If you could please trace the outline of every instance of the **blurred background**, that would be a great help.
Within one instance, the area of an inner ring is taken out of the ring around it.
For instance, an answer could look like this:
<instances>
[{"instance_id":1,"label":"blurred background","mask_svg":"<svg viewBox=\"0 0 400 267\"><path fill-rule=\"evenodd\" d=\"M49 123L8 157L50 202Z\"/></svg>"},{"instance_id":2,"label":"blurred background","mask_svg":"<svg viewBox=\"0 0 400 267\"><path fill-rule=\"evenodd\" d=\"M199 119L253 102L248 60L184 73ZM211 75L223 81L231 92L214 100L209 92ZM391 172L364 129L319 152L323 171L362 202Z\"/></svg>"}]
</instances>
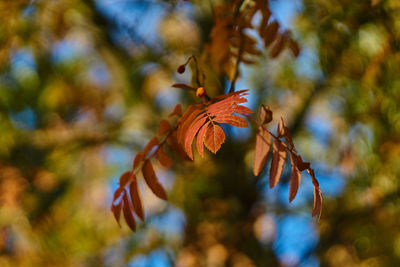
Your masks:
<instances>
[{"instance_id":1,"label":"blurred background","mask_svg":"<svg viewBox=\"0 0 400 267\"><path fill-rule=\"evenodd\" d=\"M311 217L313 189L310 177L304 173L297 198L290 205L288 201L288 182L291 169L285 166L283 180L274 190L268 187L268 167L257 179L252 174L255 129L227 129L228 139L217 154L200 158L197 154L194 163L177 160L170 171L154 165L161 182L168 190L169 202L160 201L139 181L146 214L146 222L139 222L137 233L132 233L124 223L119 228L110 211L112 193L118 186L119 175L131 167L133 157L156 132L159 121L167 116L177 103L189 104L197 102L193 95L170 86L175 82L190 82L190 69L183 75L176 74L176 68L190 56L201 53L209 39L213 18L213 6L223 0L164 1L158 0L0 0L0 266L182 266L400 266L400 0L268 0L273 16L300 44L301 54L296 58L287 50L276 59L270 59L266 49L254 65L241 66L242 75L236 85L237 89L250 89L249 106L255 110L261 103L269 105L275 114L269 129L274 130L281 115L287 121L299 153L314 166L324 198L321 222ZM213 88L212 96L226 92L226 87Z\"/></svg>"}]
</instances>

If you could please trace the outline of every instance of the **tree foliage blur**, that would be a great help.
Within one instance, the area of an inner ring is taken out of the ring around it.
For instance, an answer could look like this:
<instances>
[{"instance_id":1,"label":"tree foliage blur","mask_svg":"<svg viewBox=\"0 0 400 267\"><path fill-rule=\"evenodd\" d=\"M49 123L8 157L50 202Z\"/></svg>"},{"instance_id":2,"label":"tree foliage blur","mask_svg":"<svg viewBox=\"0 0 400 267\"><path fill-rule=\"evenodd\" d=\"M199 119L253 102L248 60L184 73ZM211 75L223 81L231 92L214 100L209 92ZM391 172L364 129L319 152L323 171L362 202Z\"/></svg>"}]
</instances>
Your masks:
<instances>
[{"instance_id":1,"label":"tree foliage blur","mask_svg":"<svg viewBox=\"0 0 400 267\"><path fill-rule=\"evenodd\" d=\"M188 105L196 102L195 95L170 86L175 82L191 83L190 70L183 75L176 74L176 68L190 57L208 49L211 40L221 36L212 31L216 15L229 11L216 8L231 1L92 0L13 0L0 3L0 266L75 266L79 265L130 266L379 266L397 266L400 262L400 230L398 226L400 211L399 185L400 79L400 6L398 0L288 0L264 1L272 8L271 20L279 21L282 35L287 29L302 48L299 57L294 59L289 50L283 50L275 60L270 58L273 48L263 49L254 64L241 66L236 89L251 88L250 104L254 109L262 103L268 104L274 112L273 126L282 115L287 121L298 150L315 168L325 199L321 221L317 223L311 219L312 185L309 178L303 179L298 196L290 206L287 197L290 169L284 168L283 183L273 190L267 189L268 169L258 179L252 175L254 131L226 128L227 140L218 153L196 158L195 162L179 162L170 170L155 166L162 184L168 189L169 202L159 200L139 181L147 218L133 235L124 223L121 230L115 222L109 208L119 175L131 166L131 159L156 132L160 119L168 116L177 102ZM200 62L206 71L206 87L210 95L216 96L228 92L232 68L219 51L214 52L213 62ZM250 6L255 1L233 1ZM253 23L262 23L262 18L256 16ZM245 33L254 36L251 29Z\"/></svg>"}]
</instances>

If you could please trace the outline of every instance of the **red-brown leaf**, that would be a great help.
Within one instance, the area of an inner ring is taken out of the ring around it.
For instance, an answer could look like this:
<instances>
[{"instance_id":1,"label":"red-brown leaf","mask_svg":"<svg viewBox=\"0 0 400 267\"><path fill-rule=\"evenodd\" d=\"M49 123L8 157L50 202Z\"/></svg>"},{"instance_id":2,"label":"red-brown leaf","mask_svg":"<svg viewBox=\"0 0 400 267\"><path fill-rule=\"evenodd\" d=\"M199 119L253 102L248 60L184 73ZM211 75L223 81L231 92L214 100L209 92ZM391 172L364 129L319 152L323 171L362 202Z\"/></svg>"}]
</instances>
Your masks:
<instances>
[{"instance_id":1,"label":"red-brown leaf","mask_svg":"<svg viewBox=\"0 0 400 267\"><path fill-rule=\"evenodd\" d=\"M300 53L300 48L297 42L295 41L291 38L288 41L288 46L289 48L292 52L295 57L298 57Z\"/></svg>"},{"instance_id":2,"label":"red-brown leaf","mask_svg":"<svg viewBox=\"0 0 400 267\"><path fill-rule=\"evenodd\" d=\"M271 137L267 130L266 132L261 126L259 126L258 131L256 138L256 142L254 160L253 172L255 176L258 176L260 172L261 172L265 165L270 148L271 144Z\"/></svg>"},{"instance_id":3,"label":"red-brown leaf","mask_svg":"<svg viewBox=\"0 0 400 267\"><path fill-rule=\"evenodd\" d=\"M170 131L171 127L169 122L166 120L164 119L160 121L160 123L158 131L158 136L162 136L163 135L169 131Z\"/></svg>"},{"instance_id":4,"label":"red-brown leaf","mask_svg":"<svg viewBox=\"0 0 400 267\"><path fill-rule=\"evenodd\" d=\"M139 194L138 185L136 176L133 176L133 179L129 187L131 199L133 206L135 212L139 218L143 221L144 219L144 211L140 195Z\"/></svg>"},{"instance_id":5,"label":"red-brown leaf","mask_svg":"<svg viewBox=\"0 0 400 267\"><path fill-rule=\"evenodd\" d=\"M133 161L133 170L135 170L143 161L145 157L144 153L142 152L138 153L137 153Z\"/></svg>"},{"instance_id":6,"label":"red-brown leaf","mask_svg":"<svg viewBox=\"0 0 400 267\"><path fill-rule=\"evenodd\" d=\"M199 130L202 125L206 122L207 117L202 117L196 121L193 121L191 125L189 126L185 136L185 140L184 147L186 153L189 157L192 161L193 160L192 143L195 136Z\"/></svg>"},{"instance_id":7,"label":"red-brown leaf","mask_svg":"<svg viewBox=\"0 0 400 267\"><path fill-rule=\"evenodd\" d=\"M160 183L159 184L158 179L156 176L152 165L150 161L146 160L142 169L143 176L147 184L153 193L160 198L164 200L167 200L167 195L164 189Z\"/></svg>"},{"instance_id":8,"label":"red-brown leaf","mask_svg":"<svg viewBox=\"0 0 400 267\"><path fill-rule=\"evenodd\" d=\"M170 168L172 166L173 162L171 158L164 152L163 147L161 147L157 150L156 154L156 158L162 166L166 168Z\"/></svg>"},{"instance_id":9,"label":"red-brown leaf","mask_svg":"<svg viewBox=\"0 0 400 267\"><path fill-rule=\"evenodd\" d=\"M301 177L301 173L297 166L295 162L294 154L290 152L291 170L290 184L289 191L289 202L292 202L295 197L296 197L300 183Z\"/></svg>"},{"instance_id":10,"label":"red-brown leaf","mask_svg":"<svg viewBox=\"0 0 400 267\"><path fill-rule=\"evenodd\" d=\"M195 91L196 89L192 87L182 83L176 83L172 85L172 87L177 88L178 88L191 91Z\"/></svg>"},{"instance_id":11,"label":"red-brown leaf","mask_svg":"<svg viewBox=\"0 0 400 267\"><path fill-rule=\"evenodd\" d=\"M121 188L125 187L125 186L129 181L131 179L132 173L131 171L128 171L124 173L120 176L119 183Z\"/></svg>"},{"instance_id":12,"label":"red-brown leaf","mask_svg":"<svg viewBox=\"0 0 400 267\"><path fill-rule=\"evenodd\" d=\"M280 122L279 120L277 131L277 135L279 138L285 136L286 130L287 128L284 122L282 116L280 120Z\"/></svg>"},{"instance_id":13,"label":"red-brown leaf","mask_svg":"<svg viewBox=\"0 0 400 267\"><path fill-rule=\"evenodd\" d=\"M120 198L121 194L124 192L124 188L122 187L118 187L114 193L113 198L113 204L115 204L115 201Z\"/></svg>"},{"instance_id":14,"label":"red-brown leaf","mask_svg":"<svg viewBox=\"0 0 400 267\"><path fill-rule=\"evenodd\" d=\"M253 113L253 111L247 107L239 105L236 105L234 109L234 112L239 114L243 114L244 115Z\"/></svg>"},{"instance_id":15,"label":"red-brown leaf","mask_svg":"<svg viewBox=\"0 0 400 267\"><path fill-rule=\"evenodd\" d=\"M147 154L151 149L157 145L158 145L158 141L157 137L153 137L147 144L143 150L143 154L146 155L147 155Z\"/></svg>"},{"instance_id":16,"label":"red-brown leaf","mask_svg":"<svg viewBox=\"0 0 400 267\"><path fill-rule=\"evenodd\" d=\"M167 139L167 143L175 153L183 159L186 160L190 160L186 153L184 151L180 144L178 143L177 136L177 132L176 130L170 135L169 135Z\"/></svg>"},{"instance_id":17,"label":"red-brown leaf","mask_svg":"<svg viewBox=\"0 0 400 267\"><path fill-rule=\"evenodd\" d=\"M206 146L211 152L215 154L220 148L222 144L225 140L225 134L221 127L217 125L213 124L208 126L206 133L205 140L204 142Z\"/></svg>"},{"instance_id":18,"label":"red-brown leaf","mask_svg":"<svg viewBox=\"0 0 400 267\"><path fill-rule=\"evenodd\" d=\"M112 211L114 216L116 220L119 225L120 226L121 226L120 223L120 216L123 203L121 200L120 203L116 205L112 205L111 207L111 211Z\"/></svg>"},{"instance_id":19,"label":"red-brown leaf","mask_svg":"<svg viewBox=\"0 0 400 267\"><path fill-rule=\"evenodd\" d=\"M224 123L237 127L247 127L248 125L245 119L239 116L235 115L227 115L223 116L220 116L215 118L214 121L220 123Z\"/></svg>"},{"instance_id":20,"label":"red-brown leaf","mask_svg":"<svg viewBox=\"0 0 400 267\"><path fill-rule=\"evenodd\" d=\"M264 39L264 44L267 48L275 39L279 28L279 23L275 21L271 23L265 28L265 30L261 35Z\"/></svg>"},{"instance_id":21,"label":"red-brown leaf","mask_svg":"<svg viewBox=\"0 0 400 267\"><path fill-rule=\"evenodd\" d=\"M199 153L203 158L204 154L204 148L203 144L206 132L210 123L211 122L207 122L207 123L203 125L201 129L199 131L197 135L197 139L196 143L197 149Z\"/></svg>"},{"instance_id":22,"label":"red-brown leaf","mask_svg":"<svg viewBox=\"0 0 400 267\"><path fill-rule=\"evenodd\" d=\"M287 38L283 34L279 34L274 44L271 48L270 53L271 58L276 58L280 53L282 51Z\"/></svg>"},{"instance_id":23,"label":"red-brown leaf","mask_svg":"<svg viewBox=\"0 0 400 267\"><path fill-rule=\"evenodd\" d=\"M201 113L203 112L200 105L190 105L187 110L181 118L180 121L177 132L177 139L179 143L184 145L185 135L188 128L196 117Z\"/></svg>"},{"instance_id":24,"label":"red-brown leaf","mask_svg":"<svg viewBox=\"0 0 400 267\"><path fill-rule=\"evenodd\" d=\"M129 200L126 194L124 194L123 201L123 213L126 221L131 230L135 232L136 230L136 223L133 215L132 212Z\"/></svg>"},{"instance_id":25,"label":"red-brown leaf","mask_svg":"<svg viewBox=\"0 0 400 267\"><path fill-rule=\"evenodd\" d=\"M180 104L177 104L174 109L172 113L168 115L170 116L170 117L175 115L180 116L182 115L182 108Z\"/></svg>"},{"instance_id":26,"label":"red-brown leaf","mask_svg":"<svg viewBox=\"0 0 400 267\"><path fill-rule=\"evenodd\" d=\"M285 161L286 157L286 150L279 140L275 139L274 143L273 144L273 156L271 164L270 175L270 181L269 179L270 184L270 188L272 188L277 185L280 179Z\"/></svg>"}]
</instances>

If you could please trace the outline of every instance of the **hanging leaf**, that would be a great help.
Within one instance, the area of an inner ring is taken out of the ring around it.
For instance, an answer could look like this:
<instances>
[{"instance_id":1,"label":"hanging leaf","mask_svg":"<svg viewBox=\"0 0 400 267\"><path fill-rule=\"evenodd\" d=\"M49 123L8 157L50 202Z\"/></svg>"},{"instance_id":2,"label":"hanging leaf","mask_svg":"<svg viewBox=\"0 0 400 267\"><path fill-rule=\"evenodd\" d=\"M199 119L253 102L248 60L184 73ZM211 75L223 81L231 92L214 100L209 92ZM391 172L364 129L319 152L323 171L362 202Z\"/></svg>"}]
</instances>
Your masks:
<instances>
[{"instance_id":1,"label":"hanging leaf","mask_svg":"<svg viewBox=\"0 0 400 267\"><path fill-rule=\"evenodd\" d=\"M171 158L165 153L162 146L160 147L159 147L156 153L156 158L162 166L166 168L170 168L171 167L173 163Z\"/></svg>"},{"instance_id":2,"label":"hanging leaf","mask_svg":"<svg viewBox=\"0 0 400 267\"><path fill-rule=\"evenodd\" d=\"M158 179L156 176L152 165L150 161L146 160L143 166L142 170L143 176L147 184L153 193L160 198L164 200L167 200L167 195L164 189L160 183L159 184Z\"/></svg>"},{"instance_id":3,"label":"hanging leaf","mask_svg":"<svg viewBox=\"0 0 400 267\"><path fill-rule=\"evenodd\" d=\"M285 148L279 140L275 139L273 145L273 156L271 164L270 173L270 188L272 188L276 186L280 179L285 161L286 157L286 150Z\"/></svg>"},{"instance_id":4,"label":"hanging leaf","mask_svg":"<svg viewBox=\"0 0 400 267\"><path fill-rule=\"evenodd\" d=\"M147 144L143 150L142 154L147 155L149 151L153 148L158 145L158 141L157 137L153 137Z\"/></svg>"},{"instance_id":5,"label":"hanging leaf","mask_svg":"<svg viewBox=\"0 0 400 267\"><path fill-rule=\"evenodd\" d=\"M112 204L115 204L116 200L118 200L123 192L124 192L124 188L122 187L118 187L114 193L113 200Z\"/></svg>"},{"instance_id":6,"label":"hanging leaf","mask_svg":"<svg viewBox=\"0 0 400 267\"><path fill-rule=\"evenodd\" d=\"M292 52L295 57L298 57L300 53L300 48L297 42L291 38L289 38L288 42L288 46L289 48Z\"/></svg>"},{"instance_id":7,"label":"hanging leaf","mask_svg":"<svg viewBox=\"0 0 400 267\"><path fill-rule=\"evenodd\" d=\"M120 203L116 205L112 205L111 207L111 211L112 211L115 218L120 227L121 227L120 222L120 217L122 206L122 200Z\"/></svg>"},{"instance_id":8,"label":"hanging leaf","mask_svg":"<svg viewBox=\"0 0 400 267\"><path fill-rule=\"evenodd\" d=\"M125 186L129 181L131 179L132 173L131 171L128 171L124 173L120 176L119 183L121 188L125 187Z\"/></svg>"},{"instance_id":9,"label":"hanging leaf","mask_svg":"<svg viewBox=\"0 0 400 267\"><path fill-rule=\"evenodd\" d=\"M295 197L296 197L300 183L301 177L301 173L296 164L294 158L294 154L290 152L289 155L290 155L291 167L290 185L289 190L289 202L292 202Z\"/></svg>"},{"instance_id":10,"label":"hanging leaf","mask_svg":"<svg viewBox=\"0 0 400 267\"><path fill-rule=\"evenodd\" d=\"M209 150L213 153L215 154L220 148L222 144L225 140L225 134L221 127L217 125L213 124L209 125L207 129L204 143Z\"/></svg>"},{"instance_id":11,"label":"hanging leaf","mask_svg":"<svg viewBox=\"0 0 400 267\"><path fill-rule=\"evenodd\" d=\"M274 44L271 48L270 53L271 58L276 58L281 52L282 51L287 38L286 37L284 34L279 34Z\"/></svg>"},{"instance_id":12,"label":"hanging leaf","mask_svg":"<svg viewBox=\"0 0 400 267\"><path fill-rule=\"evenodd\" d=\"M196 143L197 149L199 153L203 158L204 155L204 148L203 144L204 140L208 127L208 125L211 123L209 122L208 122L202 126L197 135L197 139Z\"/></svg>"},{"instance_id":13,"label":"hanging leaf","mask_svg":"<svg viewBox=\"0 0 400 267\"><path fill-rule=\"evenodd\" d=\"M255 176L258 176L264 167L267 159L271 144L271 137L269 133L262 128L264 127L259 126L258 131L256 138L256 142L254 160L253 172Z\"/></svg>"},{"instance_id":14,"label":"hanging leaf","mask_svg":"<svg viewBox=\"0 0 400 267\"><path fill-rule=\"evenodd\" d=\"M123 212L125 220L132 231L135 232L136 230L136 223L131 209L129 200L126 194L124 194L123 199Z\"/></svg>"},{"instance_id":15,"label":"hanging leaf","mask_svg":"<svg viewBox=\"0 0 400 267\"><path fill-rule=\"evenodd\" d=\"M229 124L229 125L237 127L248 127L247 121L243 118L236 115L228 115L224 116L221 116L214 119L214 122L221 123Z\"/></svg>"},{"instance_id":16,"label":"hanging leaf","mask_svg":"<svg viewBox=\"0 0 400 267\"><path fill-rule=\"evenodd\" d=\"M143 161L145 157L144 153L142 152L138 153L137 153L134 159L133 164L133 170L136 170Z\"/></svg>"},{"instance_id":17,"label":"hanging leaf","mask_svg":"<svg viewBox=\"0 0 400 267\"><path fill-rule=\"evenodd\" d=\"M135 212L139 218L143 221L144 219L144 211L140 195L139 194L137 179L135 175L134 175L129 187L131 199L133 206Z\"/></svg>"},{"instance_id":18,"label":"hanging leaf","mask_svg":"<svg viewBox=\"0 0 400 267\"><path fill-rule=\"evenodd\" d=\"M314 190L314 196L312 212L312 216L314 216L318 214L318 219L319 221L321 216L322 210L322 195L319 185L317 188L315 185Z\"/></svg>"},{"instance_id":19,"label":"hanging leaf","mask_svg":"<svg viewBox=\"0 0 400 267\"><path fill-rule=\"evenodd\" d=\"M164 119L160 121L160 124L158 130L158 136L161 136L165 134L170 131L171 127L169 122L166 120Z\"/></svg>"},{"instance_id":20,"label":"hanging leaf","mask_svg":"<svg viewBox=\"0 0 400 267\"><path fill-rule=\"evenodd\" d=\"M205 123L207 119L206 117L202 117L196 121L193 121L185 135L185 141L184 148L186 153L189 157L192 161L193 160L192 145L193 140L195 136L199 130L201 126Z\"/></svg>"},{"instance_id":21,"label":"hanging leaf","mask_svg":"<svg viewBox=\"0 0 400 267\"><path fill-rule=\"evenodd\" d=\"M178 143L177 136L177 132L175 129L167 138L167 143L172 150L180 157L185 160L190 160L190 159L184 151L180 144Z\"/></svg>"},{"instance_id":22,"label":"hanging leaf","mask_svg":"<svg viewBox=\"0 0 400 267\"><path fill-rule=\"evenodd\" d=\"M273 21L265 28L264 32L260 33L260 36L264 39L264 43L265 47L268 47L275 39L278 32L279 27L279 23L277 21Z\"/></svg>"}]
</instances>

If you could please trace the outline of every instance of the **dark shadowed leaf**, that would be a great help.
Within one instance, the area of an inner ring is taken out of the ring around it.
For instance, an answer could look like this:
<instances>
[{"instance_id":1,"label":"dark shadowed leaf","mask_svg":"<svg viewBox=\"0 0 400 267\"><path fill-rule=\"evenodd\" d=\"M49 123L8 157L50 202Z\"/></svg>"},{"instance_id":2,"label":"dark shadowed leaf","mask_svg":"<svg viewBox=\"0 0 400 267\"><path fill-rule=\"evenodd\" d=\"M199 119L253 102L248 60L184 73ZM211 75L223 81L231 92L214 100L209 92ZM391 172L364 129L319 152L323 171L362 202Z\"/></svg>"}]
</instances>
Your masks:
<instances>
[{"instance_id":1,"label":"dark shadowed leaf","mask_svg":"<svg viewBox=\"0 0 400 267\"><path fill-rule=\"evenodd\" d=\"M131 199L133 206L135 212L139 218L143 221L144 219L144 211L140 195L139 194L139 190L136 176L133 176L132 182L131 182L129 187Z\"/></svg>"},{"instance_id":2,"label":"dark shadowed leaf","mask_svg":"<svg viewBox=\"0 0 400 267\"><path fill-rule=\"evenodd\" d=\"M164 200L167 200L167 195L164 189L160 183L159 184L158 179L156 176L152 165L150 161L146 160L142 169L143 176L147 184L154 194L160 198Z\"/></svg>"},{"instance_id":3,"label":"dark shadowed leaf","mask_svg":"<svg viewBox=\"0 0 400 267\"><path fill-rule=\"evenodd\" d=\"M289 155L290 155L291 167L290 185L289 190L289 202L293 201L297 194L300 183L301 177L301 173L299 169L297 167L296 162L295 164L294 154L290 152Z\"/></svg>"},{"instance_id":4,"label":"dark shadowed leaf","mask_svg":"<svg viewBox=\"0 0 400 267\"><path fill-rule=\"evenodd\" d=\"M125 220L132 231L136 232L136 222L132 212L128 196L125 194L124 193L123 200L123 212Z\"/></svg>"},{"instance_id":5,"label":"dark shadowed leaf","mask_svg":"<svg viewBox=\"0 0 400 267\"><path fill-rule=\"evenodd\" d=\"M285 161L286 157L286 150L281 141L276 139L273 144L273 156L271 164L270 175L270 181L269 179L270 188L272 188L277 185L280 179Z\"/></svg>"},{"instance_id":6,"label":"dark shadowed leaf","mask_svg":"<svg viewBox=\"0 0 400 267\"><path fill-rule=\"evenodd\" d=\"M172 166L173 162L171 158L167 155L163 149L162 145L157 151L156 154L156 158L162 166L166 168L170 168Z\"/></svg>"}]
</instances>

